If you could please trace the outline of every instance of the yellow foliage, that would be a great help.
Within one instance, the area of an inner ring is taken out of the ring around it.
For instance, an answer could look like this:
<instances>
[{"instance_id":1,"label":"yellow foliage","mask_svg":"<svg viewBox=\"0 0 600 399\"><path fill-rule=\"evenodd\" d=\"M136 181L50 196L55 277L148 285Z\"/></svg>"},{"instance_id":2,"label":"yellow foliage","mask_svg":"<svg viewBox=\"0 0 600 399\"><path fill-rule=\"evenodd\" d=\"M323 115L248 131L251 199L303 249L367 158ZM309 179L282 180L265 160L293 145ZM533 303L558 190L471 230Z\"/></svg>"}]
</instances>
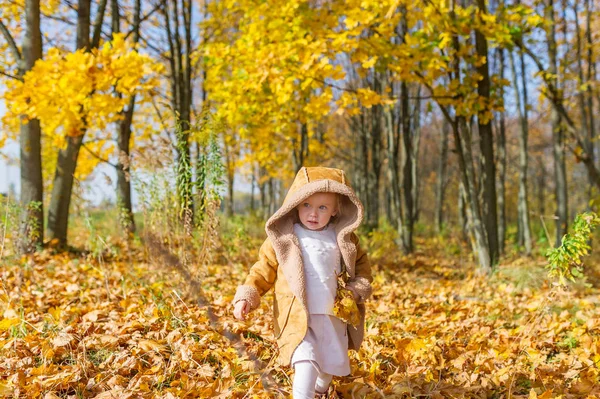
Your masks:
<instances>
[{"instance_id":1,"label":"yellow foliage","mask_svg":"<svg viewBox=\"0 0 600 399\"><path fill-rule=\"evenodd\" d=\"M44 133L56 144L65 136L77 136L90 129L103 130L110 123L119 120L119 113L129 101L132 95L139 92L148 92L158 85L157 74L162 70L162 66L134 50L133 45L125 40L123 35L117 35L112 42L107 42L101 48L86 52L82 50L66 54L61 50L54 48L50 49L43 60L39 60L30 71L25 74L23 82L16 81L10 82L8 89L4 96L7 106L7 112L3 118L4 125L14 130L19 115L39 119Z\"/></svg>"}]
</instances>

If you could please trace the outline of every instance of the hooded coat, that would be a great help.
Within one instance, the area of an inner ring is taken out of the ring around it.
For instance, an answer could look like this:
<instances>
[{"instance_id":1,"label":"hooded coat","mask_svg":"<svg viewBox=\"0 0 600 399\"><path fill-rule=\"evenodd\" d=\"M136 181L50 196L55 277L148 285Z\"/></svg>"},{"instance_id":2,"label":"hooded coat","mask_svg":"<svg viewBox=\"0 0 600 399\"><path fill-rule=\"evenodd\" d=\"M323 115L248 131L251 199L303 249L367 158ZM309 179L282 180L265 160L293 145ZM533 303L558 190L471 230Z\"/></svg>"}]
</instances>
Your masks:
<instances>
[{"instance_id":1,"label":"hooded coat","mask_svg":"<svg viewBox=\"0 0 600 399\"><path fill-rule=\"evenodd\" d=\"M365 307L363 303L371 294L371 284L372 280L370 263L366 254L359 244L358 238L354 232L363 220L363 206L349 184L343 170L320 167L302 167L296 176L282 206L266 223L267 238L260 248L259 259L252 267L243 285L239 286L233 301L247 300L252 311L259 306L260 298L274 286L274 330L279 350L278 362L283 365L289 365L294 351L306 335L308 327L308 311L302 254L298 238L294 235L293 224L299 222L296 207L311 195L323 192L340 194L338 215L332 225L335 229L339 249L341 254L342 264L348 275L347 285L353 288L359 296L358 305L361 321L357 328L348 324L349 349L358 350L364 336Z\"/></svg>"}]
</instances>

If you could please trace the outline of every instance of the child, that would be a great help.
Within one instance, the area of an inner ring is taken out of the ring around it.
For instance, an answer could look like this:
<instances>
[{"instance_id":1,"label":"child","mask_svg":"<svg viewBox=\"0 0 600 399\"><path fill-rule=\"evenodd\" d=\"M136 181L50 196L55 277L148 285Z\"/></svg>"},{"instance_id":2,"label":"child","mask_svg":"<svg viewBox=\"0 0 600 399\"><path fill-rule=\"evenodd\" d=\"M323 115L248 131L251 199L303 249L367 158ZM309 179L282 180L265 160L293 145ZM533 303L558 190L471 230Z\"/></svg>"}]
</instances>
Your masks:
<instances>
[{"instance_id":1,"label":"child","mask_svg":"<svg viewBox=\"0 0 600 399\"><path fill-rule=\"evenodd\" d=\"M350 373L348 349L358 350L364 335L365 308L363 303L371 294L371 272L368 257L359 245L355 231L363 219L363 206L349 185L342 170L319 167L309 168L303 167L298 173L281 207L266 223L267 240L261 246L258 262L252 267L244 284L238 287L234 300L234 316L243 320L248 313L259 306L260 298L274 285L274 328L279 350L278 361L283 365L292 365L295 370L293 386L293 399L314 398L316 394L326 394L333 375L342 376ZM346 286L353 294L358 306L360 321L357 327L345 323L333 315L334 301L338 287L338 275L347 275Z\"/></svg>"}]
</instances>

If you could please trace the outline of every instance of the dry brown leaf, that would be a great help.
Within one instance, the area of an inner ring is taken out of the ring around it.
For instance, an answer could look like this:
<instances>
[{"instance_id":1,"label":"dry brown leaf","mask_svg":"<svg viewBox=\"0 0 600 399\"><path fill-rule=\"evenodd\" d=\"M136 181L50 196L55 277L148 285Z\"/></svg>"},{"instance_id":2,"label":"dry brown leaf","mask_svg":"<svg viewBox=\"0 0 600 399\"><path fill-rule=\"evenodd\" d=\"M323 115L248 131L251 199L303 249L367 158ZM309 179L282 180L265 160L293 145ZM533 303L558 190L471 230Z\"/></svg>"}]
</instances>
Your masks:
<instances>
[{"instance_id":1,"label":"dry brown leaf","mask_svg":"<svg viewBox=\"0 0 600 399\"><path fill-rule=\"evenodd\" d=\"M54 347L62 347L70 345L74 340L75 339L73 335L69 334L70 333L60 332L52 341Z\"/></svg>"}]
</instances>

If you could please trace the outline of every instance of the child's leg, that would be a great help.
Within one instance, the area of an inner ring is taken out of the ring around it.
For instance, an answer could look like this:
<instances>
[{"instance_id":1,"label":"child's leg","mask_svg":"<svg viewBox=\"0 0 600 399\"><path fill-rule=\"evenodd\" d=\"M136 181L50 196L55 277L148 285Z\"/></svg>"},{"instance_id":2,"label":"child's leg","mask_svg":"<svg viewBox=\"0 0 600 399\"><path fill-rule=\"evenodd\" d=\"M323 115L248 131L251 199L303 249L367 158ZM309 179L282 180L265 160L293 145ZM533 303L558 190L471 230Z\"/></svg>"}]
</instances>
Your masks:
<instances>
[{"instance_id":1,"label":"child's leg","mask_svg":"<svg viewBox=\"0 0 600 399\"><path fill-rule=\"evenodd\" d=\"M293 384L293 399L314 399L315 393L315 386L319 373L317 367L310 361L300 361L295 363L294 368L295 368L295 372Z\"/></svg>"},{"instance_id":2,"label":"child's leg","mask_svg":"<svg viewBox=\"0 0 600 399\"><path fill-rule=\"evenodd\" d=\"M316 393L327 393L329 386L331 383L333 376L329 374L325 373L319 373L315 385L315 389Z\"/></svg>"},{"instance_id":3,"label":"child's leg","mask_svg":"<svg viewBox=\"0 0 600 399\"><path fill-rule=\"evenodd\" d=\"M293 384L293 399L312 399L315 397L315 393L326 393L332 380L332 375L325 373L320 373L317 367L310 361L299 361L294 364L295 374Z\"/></svg>"}]
</instances>

